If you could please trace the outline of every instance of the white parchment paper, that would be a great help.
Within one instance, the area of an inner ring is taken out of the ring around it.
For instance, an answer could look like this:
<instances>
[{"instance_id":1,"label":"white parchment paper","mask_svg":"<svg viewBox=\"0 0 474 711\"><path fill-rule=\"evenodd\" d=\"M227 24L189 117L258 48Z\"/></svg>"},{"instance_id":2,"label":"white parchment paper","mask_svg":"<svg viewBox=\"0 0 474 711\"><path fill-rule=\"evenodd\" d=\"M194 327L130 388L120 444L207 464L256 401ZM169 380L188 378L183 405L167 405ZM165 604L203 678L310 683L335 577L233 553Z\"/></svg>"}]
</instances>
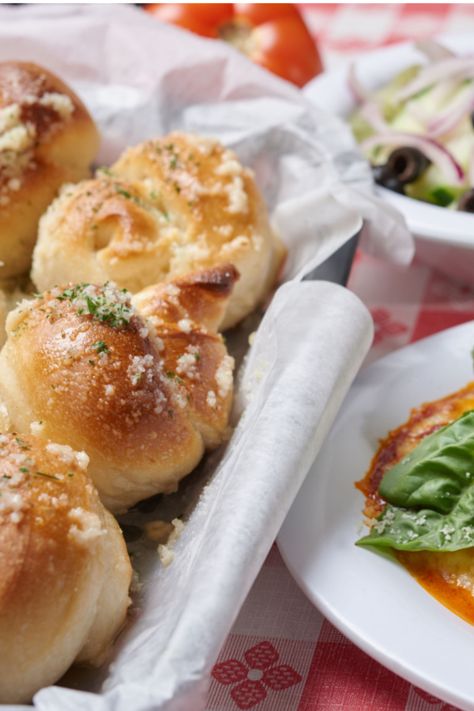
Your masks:
<instances>
[{"instance_id":1,"label":"white parchment paper","mask_svg":"<svg viewBox=\"0 0 474 711\"><path fill-rule=\"evenodd\" d=\"M43 711L198 711L204 707L209 673L223 642L369 346L372 335L371 317L355 296L338 285L298 281L359 231L365 218L364 243L372 252L406 263L414 253L411 239L398 215L387 213L371 195L369 169L356 152L344 126L307 102L298 90L255 66L229 47L161 25L136 8L66 5L53 7L0 7L0 59L32 60L49 68L74 86L93 114L104 134L99 163L109 163L127 145L179 128L219 138L235 149L244 163L252 167L269 206L275 227L290 250L285 273L286 284L278 290L257 332L236 395L236 429L226 448L205 460L203 479L197 479L198 500L188 511L187 525L175 548L175 561L166 569L160 565L155 551L136 559L143 587L136 597L134 617L118 641L112 663L96 673L78 672L64 682L77 688L52 687L38 692L33 704Z\"/></svg>"}]
</instances>

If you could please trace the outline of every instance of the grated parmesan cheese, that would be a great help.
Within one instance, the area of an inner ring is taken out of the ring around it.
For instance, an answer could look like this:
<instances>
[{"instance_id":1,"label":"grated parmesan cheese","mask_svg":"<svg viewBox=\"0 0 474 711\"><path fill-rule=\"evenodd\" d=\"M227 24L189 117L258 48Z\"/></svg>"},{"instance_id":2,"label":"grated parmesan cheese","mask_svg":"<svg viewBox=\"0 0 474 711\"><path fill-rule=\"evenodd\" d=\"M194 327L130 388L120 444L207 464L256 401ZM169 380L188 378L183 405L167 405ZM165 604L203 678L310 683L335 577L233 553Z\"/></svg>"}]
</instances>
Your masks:
<instances>
[{"instance_id":1,"label":"grated parmesan cheese","mask_svg":"<svg viewBox=\"0 0 474 711\"><path fill-rule=\"evenodd\" d=\"M26 508L26 504L21 494L18 492L7 489L3 489L0 499L0 517L7 516L11 522L17 524L22 520L24 512Z\"/></svg>"},{"instance_id":2,"label":"grated parmesan cheese","mask_svg":"<svg viewBox=\"0 0 474 711\"><path fill-rule=\"evenodd\" d=\"M190 333L192 329L192 321L189 319L182 319L177 322L178 329L183 332L188 333Z\"/></svg>"},{"instance_id":3,"label":"grated parmesan cheese","mask_svg":"<svg viewBox=\"0 0 474 711\"><path fill-rule=\"evenodd\" d=\"M21 118L21 109L19 104L15 103L0 109L0 134L3 134L16 126L20 124Z\"/></svg>"},{"instance_id":4,"label":"grated parmesan cheese","mask_svg":"<svg viewBox=\"0 0 474 711\"><path fill-rule=\"evenodd\" d=\"M218 368L215 374L215 380L218 386L218 393L220 397L226 397L232 388L233 386L233 370L235 362L231 356L225 355Z\"/></svg>"},{"instance_id":5,"label":"grated parmesan cheese","mask_svg":"<svg viewBox=\"0 0 474 711\"><path fill-rule=\"evenodd\" d=\"M45 93L38 101L39 105L50 108L60 115L62 120L68 120L74 111L74 106L72 101L68 95L53 92Z\"/></svg>"},{"instance_id":6,"label":"grated parmesan cheese","mask_svg":"<svg viewBox=\"0 0 474 711\"><path fill-rule=\"evenodd\" d=\"M227 211L233 214L246 213L248 212L248 197L244 187L243 179L239 176L235 176L230 184L226 186L225 190L228 195L229 201Z\"/></svg>"},{"instance_id":7,"label":"grated parmesan cheese","mask_svg":"<svg viewBox=\"0 0 474 711\"><path fill-rule=\"evenodd\" d=\"M220 176L239 176L242 172L242 168L238 161L233 157L229 157L229 154L223 154L223 160L217 168L216 167L215 173Z\"/></svg>"},{"instance_id":8,"label":"grated parmesan cheese","mask_svg":"<svg viewBox=\"0 0 474 711\"><path fill-rule=\"evenodd\" d=\"M228 224L224 225L222 225L215 228L218 233L224 237L229 237L232 233L232 226Z\"/></svg>"},{"instance_id":9,"label":"grated parmesan cheese","mask_svg":"<svg viewBox=\"0 0 474 711\"><path fill-rule=\"evenodd\" d=\"M70 510L67 517L73 522L69 530L68 537L78 544L84 546L102 536L107 532L102 527L100 519L96 514L87 511L81 507L77 507Z\"/></svg>"},{"instance_id":10,"label":"grated parmesan cheese","mask_svg":"<svg viewBox=\"0 0 474 711\"><path fill-rule=\"evenodd\" d=\"M213 408L214 410L217 406L217 398L216 394L214 390L209 390L207 394L206 401L209 407Z\"/></svg>"},{"instance_id":11,"label":"grated parmesan cheese","mask_svg":"<svg viewBox=\"0 0 474 711\"><path fill-rule=\"evenodd\" d=\"M71 464L75 463L81 470L86 470L89 463L89 457L84 451L77 452L68 445L64 445L50 442L46 446L46 450L50 453L56 456L63 462L66 464ZM31 428L33 424L40 424L38 423L32 423ZM41 429L44 426L40 425Z\"/></svg>"},{"instance_id":12,"label":"grated parmesan cheese","mask_svg":"<svg viewBox=\"0 0 474 711\"><path fill-rule=\"evenodd\" d=\"M75 453L73 449L68 445L64 445L53 443L48 443L46 446L46 450L50 453L56 456L63 462L67 464L72 464L75 460Z\"/></svg>"},{"instance_id":13,"label":"grated parmesan cheese","mask_svg":"<svg viewBox=\"0 0 474 711\"><path fill-rule=\"evenodd\" d=\"M177 359L176 371L179 375L183 375L191 379L195 379L198 375L196 367L196 359L194 355L190 353L185 353Z\"/></svg>"},{"instance_id":14,"label":"grated parmesan cheese","mask_svg":"<svg viewBox=\"0 0 474 711\"><path fill-rule=\"evenodd\" d=\"M127 372L129 379L133 386L137 385L142 379L145 374L147 382L151 382L153 376L153 372L152 368L155 360L151 354L147 354L143 356L130 356L131 360L131 363L128 367Z\"/></svg>"},{"instance_id":15,"label":"grated parmesan cheese","mask_svg":"<svg viewBox=\"0 0 474 711\"><path fill-rule=\"evenodd\" d=\"M171 522L173 529L168 539L166 545L161 543L158 547L158 555L163 566L169 566L174 559L174 553L173 549L178 539L181 535L186 525L178 518L174 518Z\"/></svg>"},{"instance_id":16,"label":"grated parmesan cheese","mask_svg":"<svg viewBox=\"0 0 474 711\"><path fill-rule=\"evenodd\" d=\"M34 145L35 135L35 130L33 126L27 126L22 124L14 127L4 133L0 134L0 151L10 151L14 153L20 153L26 151Z\"/></svg>"},{"instance_id":17,"label":"grated parmesan cheese","mask_svg":"<svg viewBox=\"0 0 474 711\"><path fill-rule=\"evenodd\" d=\"M86 452L82 451L80 451L75 453L75 457L77 465L80 469L85 471L87 468L89 464L90 459Z\"/></svg>"}]
</instances>

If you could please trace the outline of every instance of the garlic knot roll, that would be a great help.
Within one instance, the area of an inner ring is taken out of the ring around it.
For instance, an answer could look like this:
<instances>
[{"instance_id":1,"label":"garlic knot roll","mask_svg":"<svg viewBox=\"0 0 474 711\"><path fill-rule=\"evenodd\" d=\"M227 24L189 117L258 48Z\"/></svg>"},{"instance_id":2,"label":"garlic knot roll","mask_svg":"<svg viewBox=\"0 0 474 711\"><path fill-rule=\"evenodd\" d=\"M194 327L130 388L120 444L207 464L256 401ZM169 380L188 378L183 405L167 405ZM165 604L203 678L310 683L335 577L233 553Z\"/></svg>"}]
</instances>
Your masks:
<instances>
[{"instance_id":1,"label":"garlic knot roll","mask_svg":"<svg viewBox=\"0 0 474 711\"><path fill-rule=\"evenodd\" d=\"M205 449L215 447L226 438L233 386L232 375L233 361L227 354L222 337L209 328L220 320L238 274L230 265L191 279L189 284L170 283L159 287L156 298L142 296L134 307L127 291L109 283L101 286L84 283L57 287L19 305L7 318L7 341L0 355L0 396L7 421L6 426L27 434L32 426L39 436L86 451L90 459L90 473L106 506L113 511L124 510L139 500L160 492L174 492L179 481L197 465ZM143 315L137 308L143 302Z\"/></svg>"},{"instance_id":2,"label":"garlic knot roll","mask_svg":"<svg viewBox=\"0 0 474 711\"><path fill-rule=\"evenodd\" d=\"M0 435L0 653L2 661L0 680L0 703L28 702L37 690L57 681L75 660L100 664L124 622L129 601L128 592L131 579L131 567L122 534L113 516L105 510L87 473L88 456L83 452L76 452L67 446L41 440L34 436L12 433Z\"/></svg>"}]
</instances>

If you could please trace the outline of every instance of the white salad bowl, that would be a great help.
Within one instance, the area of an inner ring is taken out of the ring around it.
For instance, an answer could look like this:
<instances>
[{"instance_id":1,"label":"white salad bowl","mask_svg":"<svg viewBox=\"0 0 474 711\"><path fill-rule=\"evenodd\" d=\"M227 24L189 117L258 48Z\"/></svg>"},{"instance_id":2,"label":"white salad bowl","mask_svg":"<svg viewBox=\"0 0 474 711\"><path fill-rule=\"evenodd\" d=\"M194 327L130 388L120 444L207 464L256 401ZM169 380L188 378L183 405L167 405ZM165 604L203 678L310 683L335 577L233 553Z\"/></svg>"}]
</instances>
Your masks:
<instances>
[{"instance_id":1,"label":"white salad bowl","mask_svg":"<svg viewBox=\"0 0 474 711\"><path fill-rule=\"evenodd\" d=\"M385 188L376 186L377 193L403 214L415 239L417 256L426 263L460 282L470 285L474 282L474 215L436 206L398 194ZM399 72L411 65L426 61L423 54L411 43L403 43L365 54L355 61L355 72L360 83L369 90L375 90L387 83ZM319 106L343 118L347 118L357 106L348 84L348 65L326 73L309 83L304 90L308 98ZM458 54L472 54L474 39L472 34L439 36L438 41Z\"/></svg>"}]
</instances>

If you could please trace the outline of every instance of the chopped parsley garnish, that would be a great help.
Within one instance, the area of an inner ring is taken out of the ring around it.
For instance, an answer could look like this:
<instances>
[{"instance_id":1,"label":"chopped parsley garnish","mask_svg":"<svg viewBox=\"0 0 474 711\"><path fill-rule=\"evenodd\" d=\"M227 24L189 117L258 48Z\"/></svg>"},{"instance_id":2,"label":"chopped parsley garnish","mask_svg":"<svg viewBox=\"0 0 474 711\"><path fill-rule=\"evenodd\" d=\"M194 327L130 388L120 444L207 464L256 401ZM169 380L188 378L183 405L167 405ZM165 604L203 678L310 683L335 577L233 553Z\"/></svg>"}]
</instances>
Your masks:
<instances>
[{"instance_id":1,"label":"chopped parsley garnish","mask_svg":"<svg viewBox=\"0 0 474 711\"><path fill-rule=\"evenodd\" d=\"M15 440L21 449L29 450L30 448L30 446L23 440L19 437L15 437Z\"/></svg>"},{"instance_id":2,"label":"chopped parsley garnish","mask_svg":"<svg viewBox=\"0 0 474 711\"><path fill-rule=\"evenodd\" d=\"M35 471L35 476L39 476L51 479L57 481L59 481L59 478L55 476L44 472L39 471Z\"/></svg>"},{"instance_id":3,"label":"chopped parsley garnish","mask_svg":"<svg viewBox=\"0 0 474 711\"><path fill-rule=\"evenodd\" d=\"M133 198L132 194L128 191L118 186L115 187L117 193L128 199L132 199Z\"/></svg>"},{"instance_id":4,"label":"chopped parsley garnish","mask_svg":"<svg viewBox=\"0 0 474 711\"><path fill-rule=\"evenodd\" d=\"M76 306L78 315L87 314L97 320L114 328L121 328L128 324L133 314L133 310L128 297L127 289L118 290L108 282L102 287L97 287L93 285L83 283L67 289L56 298L60 301L68 300Z\"/></svg>"},{"instance_id":5,"label":"chopped parsley garnish","mask_svg":"<svg viewBox=\"0 0 474 711\"><path fill-rule=\"evenodd\" d=\"M117 185L115 185L115 189L117 193L125 198L134 202L138 205L143 206L141 201L139 198L123 188Z\"/></svg>"},{"instance_id":6,"label":"chopped parsley garnish","mask_svg":"<svg viewBox=\"0 0 474 711\"><path fill-rule=\"evenodd\" d=\"M92 348L96 350L98 354L104 353L108 353L109 349L105 342L102 340L97 340L92 346Z\"/></svg>"},{"instance_id":7,"label":"chopped parsley garnish","mask_svg":"<svg viewBox=\"0 0 474 711\"><path fill-rule=\"evenodd\" d=\"M28 467L23 466L19 468L19 471L23 473L28 473L29 471Z\"/></svg>"},{"instance_id":8,"label":"chopped parsley garnish","mask_svg":"<svg viewBox=\"0 0 474 711\"><path fill-rule=\"evenodd\" d=\"M171 379L175 380L179 383L183 383L184 382L183 380L176 372L172 371L167 371L166 374L167 377Z\"/></svg>"}]
</instances>

